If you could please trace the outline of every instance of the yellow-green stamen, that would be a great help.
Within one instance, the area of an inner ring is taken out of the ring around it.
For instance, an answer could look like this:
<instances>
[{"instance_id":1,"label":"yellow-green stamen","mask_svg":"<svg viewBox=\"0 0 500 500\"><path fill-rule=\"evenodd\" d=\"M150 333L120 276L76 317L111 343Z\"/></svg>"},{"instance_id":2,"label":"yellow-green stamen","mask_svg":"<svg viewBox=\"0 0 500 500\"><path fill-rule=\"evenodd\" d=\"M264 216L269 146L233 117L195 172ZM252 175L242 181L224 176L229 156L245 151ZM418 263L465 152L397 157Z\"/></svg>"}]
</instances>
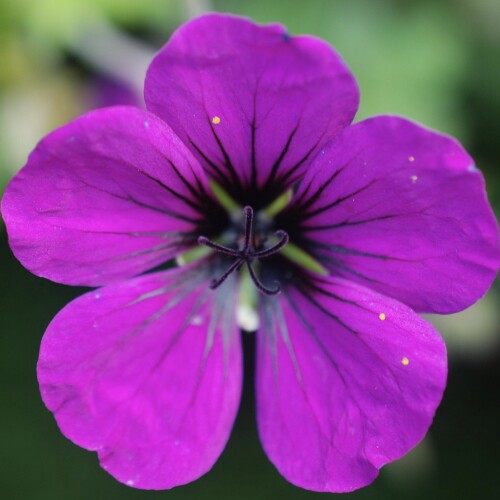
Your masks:
<instances>
[{"instance_id":1,"label":"yellow-green stamen","mask_svg":"<svg viewBox=\"0 0 500 500\"><path fill-rule=\"evenodd\" d=\"M293 191L290 189L282 194L263 210L265 215L270 218L276 215L284 209L289 203L293 196Z\"/></svg>"},{"instance_id":2,"label":"yellow-green stamen","mask_svg":"<svg viewBox=\"0 0 500 500\"><path fill-rule=\"evenodd\" d=\"M292 243L288 242L286 246L281 249L281 254L287 258L291 261L299 265L307 270L323 275L327 275L330 273L309 254Z\"/></svg>"},{"instance_id":3,"label":"yellow-green stamen","mask_svg":"<svg viewBox=\"0 0 500 500\"><path fill-rule=\"evenodd\" d=\"M210 178L209 183L216 198L222 207L226 209L229 213L238 212L242 210L242 208L222 187Z\"/></svg>"}]
</instances>

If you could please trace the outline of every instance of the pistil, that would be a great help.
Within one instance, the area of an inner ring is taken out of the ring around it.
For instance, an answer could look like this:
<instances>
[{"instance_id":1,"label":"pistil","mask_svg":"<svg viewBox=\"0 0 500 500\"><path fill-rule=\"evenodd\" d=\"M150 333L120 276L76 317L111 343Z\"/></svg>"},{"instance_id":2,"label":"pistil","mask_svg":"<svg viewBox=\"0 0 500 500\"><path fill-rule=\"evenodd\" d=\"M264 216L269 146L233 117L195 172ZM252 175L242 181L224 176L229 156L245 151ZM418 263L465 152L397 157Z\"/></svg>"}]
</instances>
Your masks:
<instances>
[{"instance_id":1,"label":"pistil","mask_svg":"<svg viewBox=\"0 0 500 500\"><path fill-rule=\"evenodd\" d=\"M253 261L269 257L277 253L286 246L289 240L289 236L285 231L279 230L275 233L280 239L276 244L269 248L258 250L254 250L253 231L254 212L251 206L247 206L243 209L245 222L243 248L239 249L234 249L219 244L202 235L198 239L198 243L225 255L231 256L236 259L221 277L212 281L210 287L214 289L220 286L233 272L238 271L245 263L248 269L249 274L254 284L258 290L267 295L275 295L279 293L281 288L279 282L275 281L275 288L268 288L258 278L253 267Z\"/></svg>"}]
</instances>

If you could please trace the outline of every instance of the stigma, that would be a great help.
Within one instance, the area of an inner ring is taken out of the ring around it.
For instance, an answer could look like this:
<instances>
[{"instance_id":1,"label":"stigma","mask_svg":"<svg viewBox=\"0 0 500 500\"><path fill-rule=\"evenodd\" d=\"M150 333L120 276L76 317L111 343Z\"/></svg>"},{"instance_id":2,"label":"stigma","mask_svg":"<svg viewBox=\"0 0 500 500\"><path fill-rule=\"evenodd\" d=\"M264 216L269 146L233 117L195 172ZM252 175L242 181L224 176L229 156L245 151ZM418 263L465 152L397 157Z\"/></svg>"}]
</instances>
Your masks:
<instances>
[{"instance_id":1,"label":"stigma","mask_svg":"<svg viewBox=\"0 0 500 500\"><path fill-rule=\"evenodd\" d=\"M242 266L246 265L251 279L258 290L265 295L275 295L281 292L281 287L279 282L275 281L275 288L270 288L264 285L258 277L253 266L253 261L264 259L276 254L288 244L289 236L285 231L279 230L275 233L279 240L276 244L268 248L264 248L256 249L256 242L253 232L254 212L252 207L247 206L243 208L244 216L244 236L241 248L236 249L227 247L213 241L204 236L198 237L198 243L203 246L208 247L220 253L234 258L235 259L228 269L218 278L212 281L210 286L213 290L221 285L230 275L239 270Z\"/></svg>"}]
</instances>

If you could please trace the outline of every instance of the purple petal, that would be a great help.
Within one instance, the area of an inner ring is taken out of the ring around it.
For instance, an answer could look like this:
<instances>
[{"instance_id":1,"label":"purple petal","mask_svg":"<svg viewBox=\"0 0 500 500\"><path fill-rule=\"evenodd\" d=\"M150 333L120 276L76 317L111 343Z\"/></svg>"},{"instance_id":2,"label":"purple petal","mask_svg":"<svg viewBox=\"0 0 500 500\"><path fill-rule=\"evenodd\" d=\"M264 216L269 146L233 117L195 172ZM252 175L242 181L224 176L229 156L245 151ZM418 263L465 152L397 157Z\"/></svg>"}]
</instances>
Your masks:
<instances>
[{"instance_id":1,"label":"purple petal","mask_svg":"<svg viewBox=\"0 0 500 500\"><path fill-rule=\"evenodd\" d=\"M259 26L245 19L228 15L210 14L191 21L179 29L151 63L145 83L145 99L148 108L164 119L197 154L210 176L236 196L243 186L264 186L268 189L283 190L302 175L312 152L337 134L351 122L358 106L358 90L354 79L340 57L323 41L307 36L290 36L281 25Z\"/></svg>"},{"instance_id":2,"label":"purple petal","mask_svg":"<svg viewBox=\"0 0 500 500\"><path fill-rule=\"evenodd\" d=\"M141 272L166 261L189 244L196 244L196 234L189 239L189 234L203 218L209 203L205 175L191 154L166 124L150 113L129 107L116 107L89 113L52 133L40 143L30 157L27 164L8 186L1 206L13 252L23 265L36 274L61 283L95 286L110 283Z\"/></svg>"},{"instance_id":3,"label":"purple petal","mask_svg":"<svg viewBox=\"0 0 500 500\"><path fill-rule=\"evenodd\" d=\"M377 117L354 125L319 156L305 178L286 217L301 220L301 233L289 236L316 256L333 273L359 282L402 301L419 311L449 313L463 309L478 300L490 286L497 272L500 260L498 226L486 197L483 177L459 143L450 138L431 131L398 117Z\"/></svg>"},{"instance_id":4,"label":"purple petal","mask_svg":"<svg viewBox=\"0 0 500 500\"><path fill-rule=\"evenodd\" d=\"M373 481L381 466L404 455L424 437L441 399L446 380L446 355L444 343L432 326L404 305L356 284L336 278L328 278L318 282L297 284L277 301L268 303L259 340L257 375L257 395L259 431L266 453L285 478L298 486L317 491L343 492L357 489Z\"/></svg>"},{"instance_id":5,"label":"purple petal","mask_svg":"<svg viewBox=\"0 0 500 500\"><path fill-rule=\"evenodd\" d=\"M207 284L197 282L175 270L145 276L85 294L64 308L50 324L42 342L38 368L38 377L44 402L54 413L61 431L75 443L87 449L97 451L102 467L120 481L134 487L146 489L167 489L194 480L209 470L220 454L228 438L238 406L242 381L240 340L234 318L234 308L224 306L231 288L226 287L216 293L209 290Z\"/></svg>"},{"instance_id":6,"label":"purple petal","mask_svg":"<svg viewBox=\"0 0 500 500\"><path fill-rule=\"evenodd\" d=\"M107 75L99 74L93 77L87 85L86 92L86 105L90 108L97 108L121 105L128 105L142 108L144 104L141 96L132 85L127 82L113 78Z\"/></svg>"}]
</instances>

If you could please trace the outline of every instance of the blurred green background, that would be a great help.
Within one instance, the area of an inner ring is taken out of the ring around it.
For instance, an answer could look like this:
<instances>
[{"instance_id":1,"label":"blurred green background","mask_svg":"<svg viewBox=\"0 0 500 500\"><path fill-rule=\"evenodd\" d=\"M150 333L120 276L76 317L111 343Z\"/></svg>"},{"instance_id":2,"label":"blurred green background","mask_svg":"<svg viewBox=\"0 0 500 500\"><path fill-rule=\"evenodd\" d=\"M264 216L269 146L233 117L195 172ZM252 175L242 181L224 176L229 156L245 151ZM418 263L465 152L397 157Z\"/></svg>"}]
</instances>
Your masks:
<instances>
[{"instance_id":1,"label":"blurred green background","mask_svg":"<svg viewBox=\"0 0 500 500\"><path fill-rule=\"evenodd\" d=\"M328 40L343 56L360 83L361 107L357 119L380 113L398 113L455 136L467 147L486 176L489 195L496 212L500 212L500 32L500 3L496 0L314 0L241 0L0 0L0 192L10 177L25 163L27 155L43 135L88 109L120 102L141 104L142 81L149 60L181 22L207 10L227 11L252 17L255 21L284 23L292 33L310 33ZM234 499L317 498L321 495L293 487L278 475L260 448L254 417L252 336L245 336L247 362L244 398L230 442L212 471L195 483L171 491L143 492L121 485L99 468L95 455L78 448L63 437L39 396L35 373L39 342L46 326L58 310L84 290L57 285L31 275L18 264L8 249L4 225L0 222L0 380L2 409L0 413L0 496L8 500L107 499ZM450 356L449 386L430 433L421 445L402 460L383 469L376 483L349 496L354 499L457 499L495 498L498 492L500 399L500 331L498 285L485 298L469 310L451 317L433 319L446 339Z\"/></svg>"}]
</instances>

